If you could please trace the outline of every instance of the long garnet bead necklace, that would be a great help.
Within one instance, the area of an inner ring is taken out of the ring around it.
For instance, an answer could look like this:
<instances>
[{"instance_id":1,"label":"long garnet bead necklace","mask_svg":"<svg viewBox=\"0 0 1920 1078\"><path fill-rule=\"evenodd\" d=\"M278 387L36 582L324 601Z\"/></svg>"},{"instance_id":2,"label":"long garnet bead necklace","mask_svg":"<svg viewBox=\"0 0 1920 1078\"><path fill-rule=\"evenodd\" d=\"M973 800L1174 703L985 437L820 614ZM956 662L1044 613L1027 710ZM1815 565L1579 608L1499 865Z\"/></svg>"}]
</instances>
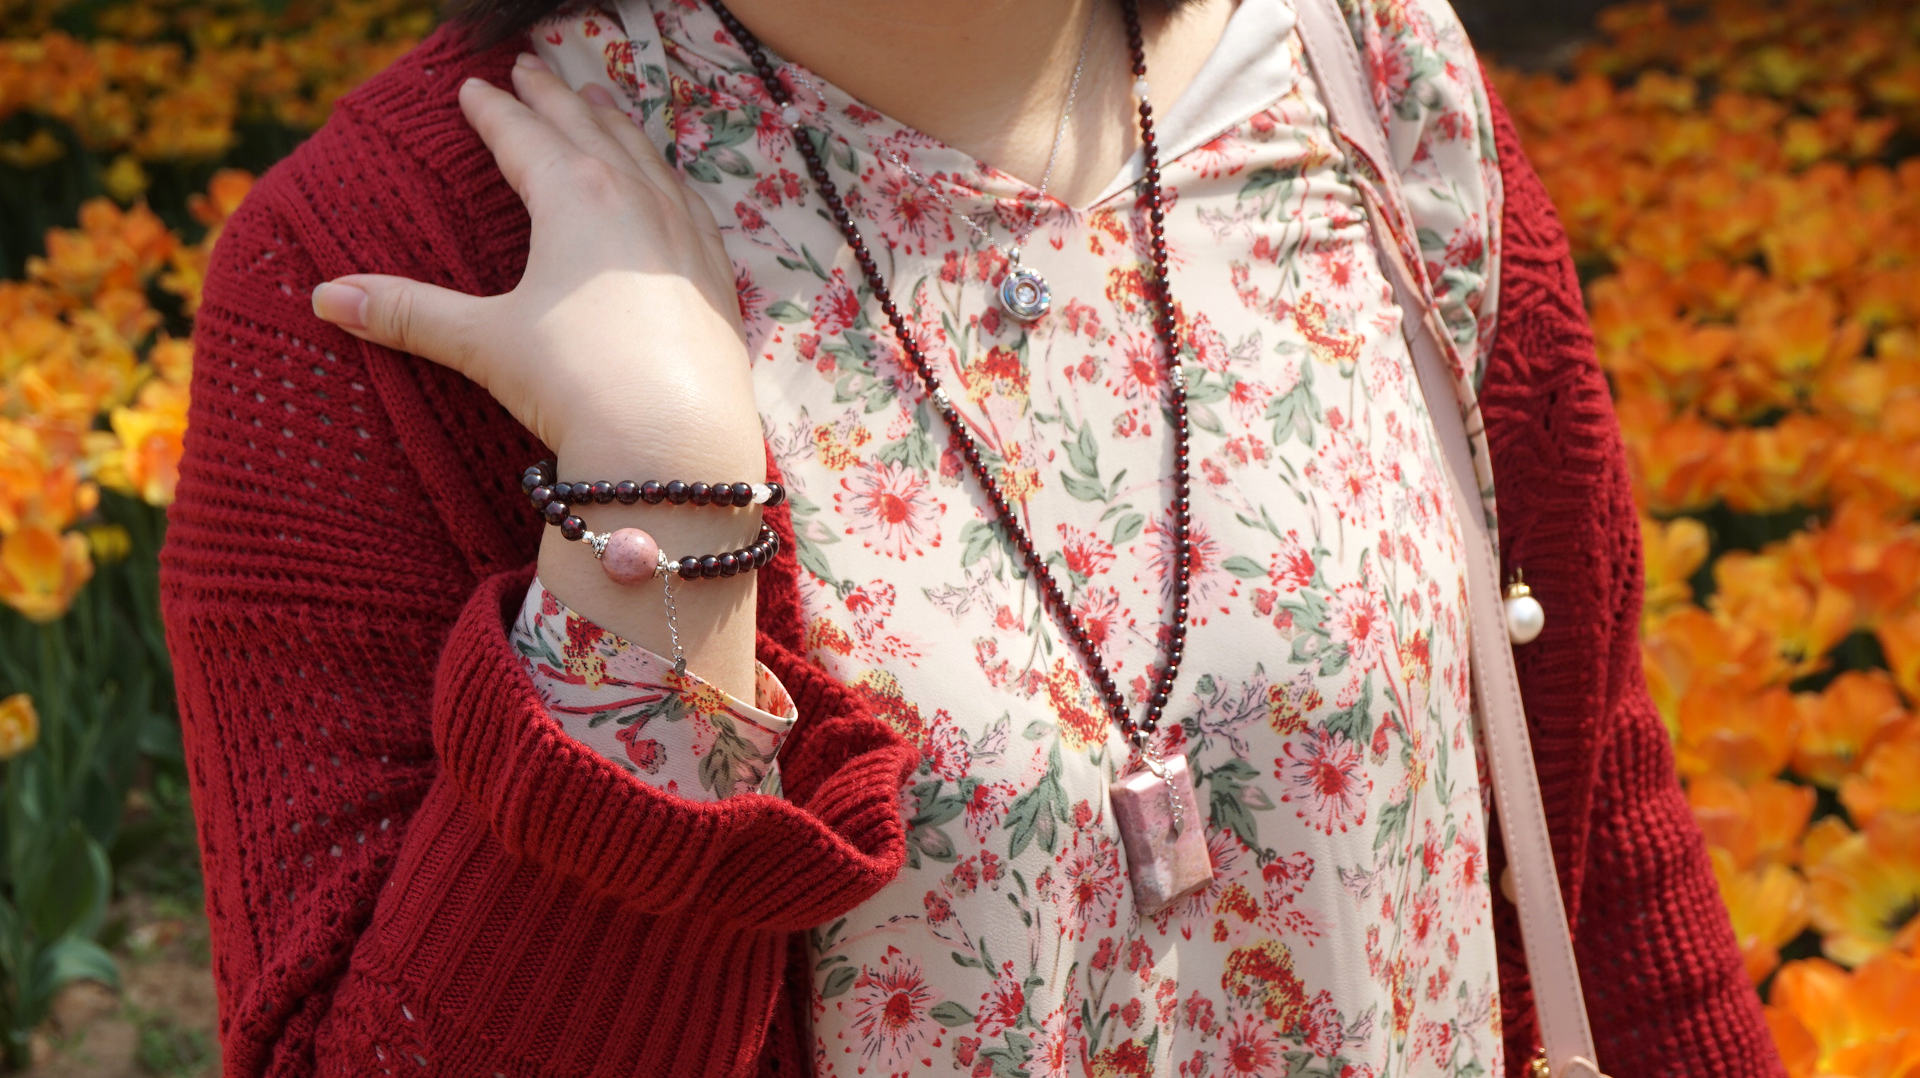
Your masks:
<instances>
[{"instance_id":1,"label":"long garnet bead necklace","mask_svg":"<svg viewBox=\"0 0 1920 1078\"><path fill-rule=\"evenodd\" d=\"M1137 0L1122 0L1138 109L1138 125L1143 151L1152 274L1145 286L1169 388L1170 425L1173 431L1173 490L1169 508L1172 522L1174 571L1172 608L1159 670L1153 678L1143 715L1136 721L1089 633L984 462L984 456L918 344L827 169L820 147L804 128L791 97L757 38L718 0L710 2L723 27L742 45L787 125L813 179L933 407L947 427L951 443L974 476L1029 573L1038 581L1043 602L1062 626L1089 669L1109 715L1137 750L1148 749L1164 712L1183 657L1188 618L1192 558L1190 500L1188 400L1179 358L1179 340L1170 292L1164 230L1164 211L1152 110L1146 98L1146 64Z\"/></svg>"}]
</instances>

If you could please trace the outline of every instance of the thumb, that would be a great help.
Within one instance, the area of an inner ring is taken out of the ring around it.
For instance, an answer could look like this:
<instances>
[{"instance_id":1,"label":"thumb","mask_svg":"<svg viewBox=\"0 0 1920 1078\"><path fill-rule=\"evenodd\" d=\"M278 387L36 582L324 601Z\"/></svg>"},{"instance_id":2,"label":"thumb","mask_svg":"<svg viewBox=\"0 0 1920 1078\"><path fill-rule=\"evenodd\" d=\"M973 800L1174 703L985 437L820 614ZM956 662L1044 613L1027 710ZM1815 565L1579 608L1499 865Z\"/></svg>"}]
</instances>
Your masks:
<instances>
[{"instance_id":1,"label":"thumb","mask_svg":"<svg viewBox=\"0 0 1920 1078\"><path fill-rule=\"evenodd\" d=\"M311 296L313 311L318 317L368 341L425 358L471 376L470 368L475 352L475 327L479 320L482 298L401 277L355 273L316 285Z\"/></svg>"}]
</instances>

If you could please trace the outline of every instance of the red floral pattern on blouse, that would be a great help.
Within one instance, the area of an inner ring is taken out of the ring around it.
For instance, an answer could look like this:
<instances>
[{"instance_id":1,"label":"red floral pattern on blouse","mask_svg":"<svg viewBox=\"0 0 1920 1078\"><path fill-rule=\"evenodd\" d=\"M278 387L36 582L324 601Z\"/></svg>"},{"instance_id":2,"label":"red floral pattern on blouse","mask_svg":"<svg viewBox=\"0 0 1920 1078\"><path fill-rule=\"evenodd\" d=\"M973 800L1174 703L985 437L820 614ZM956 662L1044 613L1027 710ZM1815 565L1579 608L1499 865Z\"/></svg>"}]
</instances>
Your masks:
<instances>
[{"instance_id":1,"label":"red floral pattern on blouse","mask_svg":"<svg viewBox=\"0 0 1920 1078\"><path fill-rule=\"evenodd\" d=\"M842 920L812 930L814 1068L817 1074L1475 1076L1502 1071L1482 787L1470 695L1460 542L1433 433L1355 187L1281 0L1240 0L1228 39L1269 49L1259 79L1224 84L1237 113L1211 129L1179 131L1161 106L1166 229L1193 428L1194 567L1190 643L1168 710L1163 749L1186 754L1205 807L1215 881L1153 918L1135 910L1105 791L1128 755L928 406L751 64L699 0L619 0L617 11L559 21L541 52L572 84L604 84L714 209L733 260L765 428L792 497L811 657L867 694L924 756L903 795L910 863L893 885ZM1035 191L786 64L794 99L924 351L1135 708L1140 708L1170 594L1166 382L1146 302L1144 213L1125 177L1084 208L1046 201L1025 260L1053 285L1054 311L1030 327L1002 316L990 297L1005 263L888 158L895 152L1004 242ZM1343 0L1379 77L1374 91L1419 232L1409 238L1455 345L1461 400L1470 402L1493 327L1500 191L1483 88L1462 31L1443 0Z\"/></svg>"}]
</instances>

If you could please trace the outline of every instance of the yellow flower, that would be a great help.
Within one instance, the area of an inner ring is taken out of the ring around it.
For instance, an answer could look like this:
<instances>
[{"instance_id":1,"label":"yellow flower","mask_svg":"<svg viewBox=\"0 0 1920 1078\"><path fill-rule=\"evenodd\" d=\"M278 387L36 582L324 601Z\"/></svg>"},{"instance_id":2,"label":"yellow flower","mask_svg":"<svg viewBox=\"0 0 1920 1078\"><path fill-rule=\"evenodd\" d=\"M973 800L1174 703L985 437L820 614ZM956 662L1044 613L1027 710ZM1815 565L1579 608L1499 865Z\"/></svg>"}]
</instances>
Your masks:
<instances>
[{"instance_id":1,"label":"yellow flower","mask_svg":"<svg viewBox=\"0 0 1920 1078\"><path fill-rule=\"evenodd\" d=\"M12 758L32 747L37 741L39 726L38 716L30 696L25 693L18 693L0 700L0 760Z\"/></svg>"},{"instance_id":2,"label":"yellow flower","mask_svg":"<svg viewBox=\"0 0 1920 1078\"><path fill-rule=\"evenodd\" d=\"M78 533L58 533L43 526L30 524L0 538L0 599L37 623L51 621L63 615L93 570L85 537Z\"/></svg>"},{"instance_id":3,"label":"yellow flower","mask_svg":"<svg viewBox=\"0 0 1920 1078\"><path fill-rule=\"evenodd\" d=\"M1665 523L1644 516L1641 521L1646 577L1645 609L1650 613L1693 601L1693 591L1690 580L1704 563L1709 549L1708 533L1704 524L1695 518L1681 517Z\"/></svg>"},{"instance_id":4,"label":"yellow flower","mask_svg":"<svg viewBox=\"0 0 1920 1078\"><path fill-rule=\"evenodd\" d=\"M102 174L102 184L110 195L122 204L130 204L146 191L150 181L136 158L128 154L120 154Z\"/></svg>"},{"instance_id":5,"label":"yellow flower","mask_svg":"<svg viewBox=\"0 0 1920 1078\"><path fill-rule=\"evenodd\" d=\"M147 361L157 375L164 381L184 387L190 383L192 374L193 350L189 340L163 336L148 349Z\"/></svg>"},{"instance_id":6,"label":"yellow flower","mask_svg":"<svg viewBox=\"0 0 1920 1078\"><path fill-rule=\"evenodd\" d=\"M117 524L100 524L84 528L83 533L87 540L92 558L96 565L112 564L125 560L132 552L132 542L130 534L125 527Z\"/></svg>"},{"instance_id":7,"label":"yellow flower","mask_svg":"<svg viewBox=\"0 0 1920 1078\"><path fill-rule=\"evenodd\" d=\"M152 381L143 388L137 407L116 407L111 414L111 426L118 443L96 459L100 481L111 488L135 495L153 506L171 505L178 480L187 420L187 391L184 385L168 381Z\"/></svg>"},{"instance_id":8,"label":"yellow flower","mask_svg":"<svg viewBox=\"0 0 1920 1078\"><path fill-rule=\"evenodd\" d=\"M1855 966L1884 951L1911 948L1920 942L1920 816L1881 813L1861 831L1850 831L1837 818L1825 818L1811 827L1803 844L1813 925L1822 934L1825 954L1844 965Z\"/></svg>"},{"instance_id":9,"label":"yellow flower","mask_svg":"<svg viewBox=\"0 0 1920 1078\"><path fill-rule=\"evenodd\" d=\"M1920 1073L1920 1031L1912 1017L1920 1012L1920 957L1887 952L1850 973L1832 962L1817 958L1793 963L1782 969L1771 990L1767 1017L1792 1078L1913 1078Z\"/></svg>"},{"instance_id":10,"label":"yellow flower","mask_svg":"<svg viewBox=\"0 0 1920 1078\"><path fill-rule=\"evenodd\" d=\"M1758 985L1780 965L1779 948L1799 935L1808 923L1804 881L1792 870L1780 864L1767 864L1751 870L1738 869L1730 852L1716 847L1709 850L1717 881L1738 941L1748 977Z\"/></svg>"},{"instance_id":11,"label":"yellow flower","mask_svg":"<svg viewBox=\"0 0 1920 1078\"><path fill-rule=\"evenodd\" d=\"M0 142L0 162L19 170L31 170L60 159L66 152L66 146L45 128L34 131L27 139Z\"/></svg>"}]
</instances>

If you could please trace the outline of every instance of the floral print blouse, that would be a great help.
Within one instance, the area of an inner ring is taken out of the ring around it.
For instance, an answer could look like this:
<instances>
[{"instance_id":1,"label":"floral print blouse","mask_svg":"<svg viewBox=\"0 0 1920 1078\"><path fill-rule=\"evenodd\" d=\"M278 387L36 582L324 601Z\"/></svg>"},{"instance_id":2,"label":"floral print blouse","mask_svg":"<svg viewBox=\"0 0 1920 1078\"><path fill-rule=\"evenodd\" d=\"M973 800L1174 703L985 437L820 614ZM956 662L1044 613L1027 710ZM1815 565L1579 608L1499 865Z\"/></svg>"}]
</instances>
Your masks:
<instances>
[{"instance_id":1,"label":"floral print blouse","mask_svg":"<svg viewBox=\"0 0 1920 1078\"><path fill-rule=\"evenodd\" d=\"M924 755L903 796L910 861L895 883L843 919L811 931L814 1062L818 1075L1478 1076L1502 1074L1485 809L1469 683L1462 549L1437 446L1354 184L1297 40L1288 0L1244 0L1191 91L1160 112L1167 241L1192 413L1193 602L1186 656L1163 726L1164 751L1186 754L1207 819L1213 884L1153 917L1136 911L1106 792L1129 755L925 399L747 57L700 0L626 0L543 27L536 47L570 83L605 85L714 209L733 259L764 426L792 499L811 657L870 697ZM1138 708L1171 588L1165 378L1146 303L1139 157L1091 204L1071 208L785 64L800 111L910 322L1013 505ZM1418 230L1419 253L1463 362L1479 368L1493 333L1500 188L1475 57L1445 0L1343 0L1361 34ZM757 708L663 676L665 663L596 632L536 586L514 634L563 725L652 782L693 760L693 797L752 789L782 722L779 688L763 678ZM1009 222L1041 206L1026 262L1050 280L1054 310L1028 327L1001 315L991 295L1005 263L889 154L895 153L1006 245Z\"/></svg>"}]
</instances>

